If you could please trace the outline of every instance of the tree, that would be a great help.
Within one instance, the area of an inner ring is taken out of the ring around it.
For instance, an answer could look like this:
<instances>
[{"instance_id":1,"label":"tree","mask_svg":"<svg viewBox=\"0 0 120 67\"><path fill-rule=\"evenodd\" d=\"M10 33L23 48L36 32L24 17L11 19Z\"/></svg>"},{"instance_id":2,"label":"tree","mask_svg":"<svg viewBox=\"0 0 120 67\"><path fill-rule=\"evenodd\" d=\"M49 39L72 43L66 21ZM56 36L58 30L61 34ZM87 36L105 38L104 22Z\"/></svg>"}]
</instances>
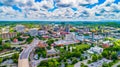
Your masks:
<instances>
[{"instance_id":1,"label":"tree","mask_svg":"<svg viewBox=\"0 0 120 67\"><path fill-rule=\"evenodd\" d=\"M38 67L42 66L43 67L43 66L48 67L58 67L59 64L57 60L55 59L50 59L46 61L41 61L41 62Z\"/></svg>"},{"instance_id":2,"label":"tree","mask_svg":"<svg viewBox=\"0 0 120 67\"><path fill-rule=\"evenodd\" d=\"M0 63L2 63L3 59L4 58L0 58Z\"/></svg>"},{"instance_id":3,"label":"tree","mask_svg":"<svg viewBox=\"0 0 120 67\"><path fill-rule=\"evenodd\" d=\"M107 58L109 55L108 56L108 51L103 51L102 54L103 57Z\"/></svg>"},{"instance_id":4,"label":"tree","mask_svg":"<svg viewBox=\"0 0 120 67\"><path fill-rule=\"evenodd\" d=\"M112 52L111 55L111 59L116 60L117 58L117 53L116 52Z\"/></svg>"},{"instance_id":5,"label":"tree","mask_svg":"<svg viewBox=\"0 0 120 67\"><path fill-rule=\"evenodd\" d=\"M105 63L103 63L102 67L110 67L109 64Z\"/></svg>"},{"instance_id":6,"label":"tree","mask_svg":"<svg viewBox=\"0 0 120 67\"><path fill-rule=\"evenodd\" d=\"M14 59L18 59L19 57L19 53L16 53L12 55L13 60Z\"/></svg>"},{"instance_id":7,"label":"tree","mask_svg":"<svg viewBox=\"0 0 120 67\"><path fill-rule=\"evenodd\" d=\"M17 41L23 41L24 39L20 37L16 38L19 40Z\"/></svg>"},{"instance_id":8,"label":"tree","mask_svg":"<svg viewBox=\"0 0 120 67\"><path fill-rule=\"evenodd\" d=\"M2 45L2 38L0 38L0 45Z\"/></svg>"},{"instance_id":9,"label":"tree","mask_svg":"<svg viewBox=\"0 0 120 67\"><path fill-rule=\"evenodd\" d=\"M25 41L29 43L27 44L29 44L33 41L34 37L30 37Z\"/></svg>"},{"instance_id":10,"label":"tree","mask_svg":"<svg viewBox=\"0 0 120 67\"><path fill-rule=\"evenodd\" d=\"M93 61L90 60L88 60L87 63L89 64Z\"/></svg>"},{"instance_id":11,"label":"tree","mask_svg":"<svg viewBox=\"0 0 120 67\"><path fill-rule=\"evenodd\" d=\"M12 55L12 58L15 64L16 63L18 62L19 54L20 53L16 53Z\"/></svg>"},{"instance_id":12,"label":"tree","mask_svg":"<svg viewBox=\"0 0 120 67\"><path fill-rule=\"evenodd\" d=\"M48 61L48 67L55 67L55 64L54 63L50 61L49 63Z\"/></svg>"},{"instance_id":13,"label":"tree","mask_svg":"<svg viewBox=\"0 0 120 67\"><path fill-rule=\"evenodd\" d=\"M120 40L116 40L114 43L115 46L120 46Z\"/></svg>"},{"instance_id":14,"label":"tree","mask_svg":"<svg viewBox=\"0 0 120 67\"><path fill-rule=\"evenodd\" d=\"M68 63L66 61L65 63L65 67L67 67Z\"/></svg>"},{"instance_id":15,"label":"tree","mask_svg":"<svg viewBox=\"0 0 120 67\"><path fill-rule=\"evenodd\" d=\"M4 50L3 49L3 46L1 44L0 46L0 51Z\"/></svg>"},{"instance_id":16,"label":"tree","mask_svg":"<svg viewBox=\"0 0 120 67\"><path fill-rule=\"evenodd\" d=\"M79 58L81 56L81 52L74 52L72 53L73 57L75 57Z\"/></svg>"},{"instance_id":17,"label":"tree","mask_svg":"<svg viewBox=\"0 0 120 67\"><path fill-rule=\"evenodd\" d=\"M97 55L92 55L92 61L94 62L98 60L98 59Z\"/></svg>"},{"instance_id":18,"label":"tree","mask_svg":"<svg viewBox=\"0 0 120 67\"><path fill-rule=\"evenodd\" d=\"M44 66L48 67L48 61L40 61L42 62L38 65L40 66Z\"/></svg>"},{"instance_id":19,"label":"tree","mask_svg":"<svg viewBox=\"0 0 120 67\"><path fill-rule=\"evenodd\" d=\"M49 39L46 43L50 46L53 42L54 44L54 40L53 39Z\"/></svg>"},{"instance_id":20,"label":"tree","mask_svg":"<svg viewBox=\"0 0 120 67\"><path fill-rule=\"evenodd\" d=\"M72 64L74 64L78 62L78 61L75 57L72 62Z\"/></svg>"},{"instance_id":21,"label":"tree","mask_svg":"<svg viewBox=\"0 0 120 67\"><path fill-rule=\"evenodd\" d=\"M102 55L100 54L98 57L99 61L100 60L102 59Z\"/></svg>"},{"instance_id":22,"label":"tree","mask_svg":"<svg viewBox=\"0 0 120 67\"><path fill-rule=\"evenodd\" d=\"M11 48L11 44L9 43L5 43L3 46L3 48L7 49Z\"/></svg>"},{"instance_id":23,"label":"tree","mask_svg":"<svg viewBox=\"0 0 120 67\"><path fill-rule=\"evenodd\" d=\"M80 58L80 61L84 60L84 57L82 55Z\"/></svg>"},{"instance_id":24,"label":"tree","mask_svg":"<svg viewBox=\"0 0 120 67\"><path fill-rule=\"evenodd\" d=\"M116 66L119 67L120 67L120 65Z\"/></svg>"},{"instance_id":25,"label":"tree","mask_svg":"<svg viewBox=\"0 0 120 67\"><path fill-rule=\"evenodd\" d=\"M80 67L89 67L83 63L81 63Z\"/></svg>"}]
</instances>

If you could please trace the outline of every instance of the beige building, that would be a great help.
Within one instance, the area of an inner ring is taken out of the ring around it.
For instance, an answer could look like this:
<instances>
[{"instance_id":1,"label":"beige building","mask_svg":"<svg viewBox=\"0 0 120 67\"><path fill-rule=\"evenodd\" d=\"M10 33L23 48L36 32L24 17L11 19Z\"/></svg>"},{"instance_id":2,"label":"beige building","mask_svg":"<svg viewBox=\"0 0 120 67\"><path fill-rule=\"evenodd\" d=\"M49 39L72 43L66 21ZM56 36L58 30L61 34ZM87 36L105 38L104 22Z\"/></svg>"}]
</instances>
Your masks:
<instances>
[{"instance_id":1,"label":"beige building","mask_svg":"<svg viewBox=\"0 0 120 67\"><path fill-rule=\"evenodd\" d=\"M0 34L0 38L5 39L9 39L14 37L17 36L17 33L13 32L14 33L6 33Z\"/></svg>"}]
</instances>

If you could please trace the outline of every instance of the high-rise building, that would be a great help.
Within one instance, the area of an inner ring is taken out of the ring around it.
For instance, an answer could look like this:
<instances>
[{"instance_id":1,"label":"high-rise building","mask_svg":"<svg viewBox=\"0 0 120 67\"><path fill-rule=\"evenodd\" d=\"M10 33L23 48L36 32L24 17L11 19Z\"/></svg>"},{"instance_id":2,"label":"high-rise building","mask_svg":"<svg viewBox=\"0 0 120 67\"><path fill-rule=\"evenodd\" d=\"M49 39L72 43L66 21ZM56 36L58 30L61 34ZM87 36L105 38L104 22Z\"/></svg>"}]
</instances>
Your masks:
<instances>
[{"instance_id":1,"label":"high-rise building","mask_svg":"<svg viewBox=\"0 0 120 67\"><path fill-rule=\"evenodd\" d=\"M59 26L57 24L56 26L55 24L54 29L55 32L59 30Z\"/></svg>"},{"instance_id":2,"label":"high-rise building","mask_svg":"<svg viewBox=\"0 0 120 67\"><path fill-rule=\"evenodd\" d=\"M69 25L66 25L65 28L65 32L70 32L70 30L69 27L70 29Z\"/></svg>"},{"instance_id":3,"label":"high-rise building","mask_svg":"<svg viewBox=\"0 0 120 67\"><path fill-rule=\"evenodd\" d=\"M94 42L94 32L92 32L92 42Z\"/></svg>"}]
</instances>

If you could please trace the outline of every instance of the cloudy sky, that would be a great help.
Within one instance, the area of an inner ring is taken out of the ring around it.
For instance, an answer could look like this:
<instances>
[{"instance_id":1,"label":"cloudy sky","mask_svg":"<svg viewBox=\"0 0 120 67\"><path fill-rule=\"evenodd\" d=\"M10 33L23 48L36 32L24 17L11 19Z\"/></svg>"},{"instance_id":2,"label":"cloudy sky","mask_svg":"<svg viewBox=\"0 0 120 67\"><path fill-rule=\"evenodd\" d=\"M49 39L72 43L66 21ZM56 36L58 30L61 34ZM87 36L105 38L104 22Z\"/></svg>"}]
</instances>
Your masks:
<instances>
[{"instance_id":1,"label":"cloudy sky","mask_svg":"<svg viewBox=\"0 0 120 67\"><path fill-rule=\"evenodd\" d=\"M0 0L0 20L120 20L120 0Z\"/></svg>"}]
</instances>

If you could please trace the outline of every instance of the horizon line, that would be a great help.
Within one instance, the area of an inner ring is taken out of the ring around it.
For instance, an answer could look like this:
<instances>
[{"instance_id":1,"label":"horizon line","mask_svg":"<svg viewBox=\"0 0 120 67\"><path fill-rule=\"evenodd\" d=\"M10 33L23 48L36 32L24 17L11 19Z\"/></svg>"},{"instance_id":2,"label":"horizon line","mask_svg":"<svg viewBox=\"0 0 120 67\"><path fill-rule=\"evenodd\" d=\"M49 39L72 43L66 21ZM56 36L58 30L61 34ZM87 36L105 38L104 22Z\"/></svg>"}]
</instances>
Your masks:
<instances>
[{"instance_id":1,"label":"horizon line","mask_svg":"<svg viewBox=\"0 0 120 67\"><path fill-rule=\"evenodd\" d=\"M109 21L114 22L120 22L120 20L0 20L0 22L4 21L2 22L6 21L10 22L11 21L17 22L18 21L38 21L36 22L40 21L44 22L49 21L51 21L54 22L52 21L57 22L73 22L71 21L76 22L90 22L88 21L93 22L111 22Z\"/></svg>"}]
</instances>

